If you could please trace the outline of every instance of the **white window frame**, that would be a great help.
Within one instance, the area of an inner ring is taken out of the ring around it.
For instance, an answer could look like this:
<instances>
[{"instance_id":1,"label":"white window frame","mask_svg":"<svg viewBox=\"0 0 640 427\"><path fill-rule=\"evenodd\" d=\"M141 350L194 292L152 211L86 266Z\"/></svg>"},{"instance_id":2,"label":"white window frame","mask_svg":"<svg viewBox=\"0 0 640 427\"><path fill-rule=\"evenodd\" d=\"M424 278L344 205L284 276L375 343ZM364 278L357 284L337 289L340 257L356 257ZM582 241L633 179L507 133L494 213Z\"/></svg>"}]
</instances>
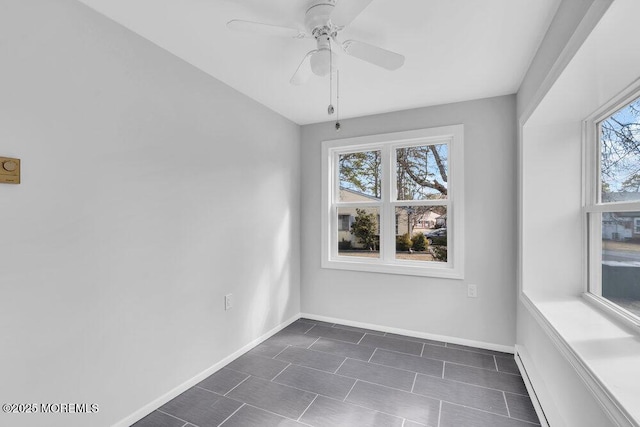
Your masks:
<instances>
[{"instance_id":1,"label":"white window frame","mask_svg":"<svg viewBox=\"0 0 640 427\"><path fill-rule=\"evenodd\" d=\"M321 240L322 252L321 266L325 268L408 275L460 279L464 278L464 126L460 125L447 126L326 141L322 142L322 236ZM447 241L448 245L447 262L433 262L402 260L395 259L395 206L426 205L447 206ZM395 149L401 147L448 143L448 165L447 200L396 201L395 174ZM380 259L340 256L338 252L337 235L337 206L342 207L354 207L358 206L379 207L381 220ZM338 158L339 154L373 150L382 150L382 197L380 203L374 200L363 202L339 202Z\"/></svg>"},{"instance_id":2,"label":"white window frame","mask_svg":"<svg viewBox=\"0 0 640 427\"><path fill-rule=\"evenodd\" d=\"M640 79L631 85L619 95L611 100L583 122L583 237L583 241L585 289L584 296L594 304L625 323L635 327L640 327L640 318L609 300L601 296L602 292L602 217L605 212L631 212L640 211L640 201L630 202L601 202L600 155L600 130L599 123L640 97Z\"/></svg>"},{"instance_id":3,"label":"white window frame","mask_svg":"<svg viewBox=\"0 0 640 427\"><path fill-rule=\"evenodd\" d=\"M636 234L640 234L640 218L634 218L634 228L633 233Z\"/></svg>"}]
</instances>

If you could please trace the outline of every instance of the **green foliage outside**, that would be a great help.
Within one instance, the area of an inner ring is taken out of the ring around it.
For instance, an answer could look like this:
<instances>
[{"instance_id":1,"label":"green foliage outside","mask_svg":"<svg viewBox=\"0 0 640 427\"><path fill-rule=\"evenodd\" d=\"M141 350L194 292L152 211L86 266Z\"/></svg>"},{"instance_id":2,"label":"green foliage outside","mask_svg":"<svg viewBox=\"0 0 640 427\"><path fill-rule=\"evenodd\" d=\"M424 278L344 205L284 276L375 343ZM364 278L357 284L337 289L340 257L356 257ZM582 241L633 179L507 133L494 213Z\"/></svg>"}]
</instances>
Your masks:
<instances>
[{"instance_id":1,"label":"green foliage outside","mask_svg":"<svg viewBox=\"0 0 640 427\"><path fill-rule=\"evenodd\" d=\"M419 232L411 238L411 239L413 250L418 251L425 251L427 248L428 243L426 238L422 232Z\"/></svg>"},{"instance_id":2,"label":"green foliage outside","mask_svg":"<svg viewBox=\"0 0 640 427\"><path fill-rule=\"evenodd\" d=\"M368 213L363 209L356 209L356 215L350 231L364 247L370 250L376 250L378 245L378 239L377 235L378 231L378 225L377 216L372 213Z\"/></svg>"},{"instance_id":3,"label":"green foliage outside","mask_svg":"<svg viewBox=\"0 0 640 427\"><path fill-rule=\"evenodd\" d=\"M433 253L436 260L439 261L446 262L447 260L447 250L446 246L433 246Z\"/></svg>"},{"instance_id":4,"label":"green foliage outside","mask_svg":"<svg viewBox=\"0 0 640 427\"><path fill-rule=\"evenodd\" d=\"M408 233L405 233L405 234L397 236L396 239L396 250L399 251L407 251L412 247L413 243L411 239L410 238Z\"/></svg>"}]
</instances>

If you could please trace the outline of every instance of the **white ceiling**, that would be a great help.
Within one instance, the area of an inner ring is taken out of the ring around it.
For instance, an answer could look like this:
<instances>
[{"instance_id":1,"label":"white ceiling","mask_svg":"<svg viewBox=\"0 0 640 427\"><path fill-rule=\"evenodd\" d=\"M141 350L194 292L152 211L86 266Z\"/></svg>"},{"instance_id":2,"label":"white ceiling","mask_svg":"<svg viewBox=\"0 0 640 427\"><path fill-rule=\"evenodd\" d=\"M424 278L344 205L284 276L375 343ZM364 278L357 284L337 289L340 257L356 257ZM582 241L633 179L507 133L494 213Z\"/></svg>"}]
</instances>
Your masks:
<instances>
[{"instance_id":1,"label":"white ceiling","mask_svg":"<svg viewBox=\"0 0 640 427\"><path fill-rule=\"evenodd\" d=\"M515 93L561 0L374 0L341 34L341 38L367 42L406 55L405 65L397 71L388 71L345 55L340 57L340 115L345 118ZM303 19L310 0L79 0L184 60L298 124L305 124L334 120L326 114L329 101L329 79L314 76L305 86L293 86L288 81L306 53L315 48L315 41L258 36L229 30L225 24L233 18L304 28Z\"/></svg>"}]
</instances>

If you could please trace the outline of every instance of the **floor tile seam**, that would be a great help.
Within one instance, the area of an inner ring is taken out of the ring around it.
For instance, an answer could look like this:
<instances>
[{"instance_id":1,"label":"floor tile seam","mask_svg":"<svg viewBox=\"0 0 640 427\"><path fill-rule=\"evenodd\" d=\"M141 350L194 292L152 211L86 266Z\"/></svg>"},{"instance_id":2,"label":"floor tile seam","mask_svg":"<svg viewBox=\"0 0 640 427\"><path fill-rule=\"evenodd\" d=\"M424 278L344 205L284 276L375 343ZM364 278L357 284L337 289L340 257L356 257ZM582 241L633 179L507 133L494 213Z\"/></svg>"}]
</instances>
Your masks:
<instances>
[{"instance_id":1,"label":"floor tile seam","mask_svg":"<svg viewBox=\"0 0 640 427\"><path fill-rule=\"evenodd\" d=\"M492 356L493 358L493 360L495 365L496 371L500 372L497 362L497 358L494 356L496 355Z\"/></svg>"},{"instance_id":2,"label":"floor tile seam","mask_svg":"<svg viewBox=\"0 0 640 427\"><path fill-rule=\"evenodd\" d=\"M511 417L510 411L507 399L506 400L506 395L504 391L502 393L505 404L507 411L508 416Z\"/></svg>"},{"instance_id":3,"label":"floor tile seam","mask_svg":"<svg viewBox=\"0 0 640 427\"><path fill-rule=\"evenodd\" d=\"M275 360L279 360L280 359L275 359L286 350L291 347L293 346L289 345L288 345L278 353L271 358Z\"/></svg>"},{"instance_id":4,"label":"floor tile seam","mask_svg":"<svg viewBox=\"0 0 640 427\"><path fill-rule=\"evenodd\" d=\"M433 376L433 375L424 374L417 371L388 365L371 361L364 361L360 359L350 358L352 357L347 357L347 359L350 359L357 362L366 363L373 365L377 367L383 367L395 370L397 370L409 373L416 374L416 373L424 375Z\"/></svg>"},{"instance_id":5,"label":"floor tile seam","mask_svg":"<svg viewBox=\"0 0 640 427\"><path fill-rule=\"evenodd\" d=\"M364 333L362 337L359 339L357 343L354 344L359 345L360 345L361 341L364 339L367 334L368 333Z\"/></svg>"},{"instance_id":6,"label":"floor tile seam","mask_svg":"<svg viewBox=\"0 0 640 427\"><path fill-rule=\"evenodd\" d=\"M273 383L276 384L281 385L298 390L299 391L310 393L318 395L329 398L333 397L317 391L314 391L298 387L280 382L278 382L274 380ZM353 388L357 379L351 387ZM352 378L347 378L350 379Z\"/></svg>"},{"instance_id":7,"label":"floor tile seam","mask_svg":"<svg viewBox=\"0 0 640 427\"><path fill-rule=\"evenodd\" d=\"M370 357L367 361L367 363L371 363L371 361L373 357L377 351L379 349L375 348L374 349Z\"/></svg>"},{"instance_id":8,"label":"floor tile seam","mask_svg":"<svg viewBox=\"0 0 640 427\"><path fill-rule=\"evenodd\" d=\"M333 373L333 374L337 374L337 373L347 360L349 358L345 357L341 364L338 367Z\"/></svg>"},{"instance_id":9,"label":"floor tile seam","mask_svg":"<svg viewBox=\"0 0 640 427\"><path fill-rule=\"evenodd\" d=\"M384 336L385 332L372 329L353 327L346 325L335 324L334 323L333 328L343 330L360 333L373 335L380 336ZM372 331L370 332L363 332L365 331ZM356 328L354 329L348 329L350 328Z\"/></svg>"},{"instance_id":10,"label":"floor tile seam","mask_svg":"<svg viewBox=\"0 0 640 427\"><path fill-rule=\"evenodd\" d=\"M343 399L342 402L346 402L346 400L353 390L358 382L357 378L356 380L353 384L348 392Z\"/></svg>"},{"instance_id":11,"label":"floor tile seam","mask_svg":"<svg viewBox=\"0 0 640 427\"><path fill-rule=\"evenodd\" d=\"M440 427L441 418L442 412L442 408L443 402L444 401L440 400L439 405L439 411L438 416L437 427Z\"/></svg>"},{"instance_id":12,"label":"floor tile seam","mask_svg":"<svg viewBox=\"0 0 640 427\"><path fill-rule=\"evenodd\" d=\"M540 424L530 422L530 421L523 420L499 414L485 410L452 402L446 401L442 402L457 406L466 408L467 409L474 410L485 413L498 416L507 419L509 419L521 421L529 424L533 426L540 425Z\"/></svg>"},{"instance_id":13,"label":"floor tile seam","mask_svg":"<svg viewBox=\"0 0 640 427\"><path fill-rule=\"evenodd\" d=\"M496 357L500 357L501 356L496 356L492 354L476 352L469 350L451 347L443 347L456 352L460 352L469 353L473 355L477 355L489 357L495 360ZM424 344L425 346L429 346L437 348L443 348L442 346L433 344L425 343Z\"/></svg>"},{"instance_id":14,"label":"floor tile seam","mask_svg":"<svg viewBox=\"0 0 640 427\"><path fill-rule=\"evenodd\" d=\"M416 373L423 375L432 377L439 378L438 376L428 374L408 369L402 368L397 367L380 363L374 362L375 361L371 361L367 362L363 362L365 363L369 363L378 366L380 366L394 369L415 374Z\"/></svg>"},{"instance_id":15,"label":"floor tile seam","mask_svg":"<svg viewBox=\"0 0 640 427\"><path fill-rule=\"evenodd\" d=\"M358 344L351 342L344 341L328 337L321 336L316 339L316 341L309 346L309 350L312 345L314 345L318 340L322 339L329 340L335 342L339 344L348 344L354 346L355 346L366 349L375 349L376 347L371 346L362 344ZM323 351L321 350L315 350L318 351Z\"/></svg>"},{"instance_id":16,"label":"floor tile seam","mask_svg":"<svg viewBox=\"0 0 640 427\"><path fill-rule=\"evenodd\" d=\"M336 338L320 335L316 338L320 339L319 338L329 339L340 342L341 343L346 343L354 345L358 345L358 343L362 338L358 340L358 342L349 341L343 340ZM305 335L306 335L312 338L314 337L313 335L309 335L306 333L302 334ZM333 329L337 329L339 328L335 328ZM310 330L311 331L313 328Z\"/></svg>"},{"instance_id":17,"label":"floor tile seam","mask_svg":"<svg viewBox=\"0 0 640 427\"><path fill-rule=\"evenodd\" d=\"M221 422L218 426L219 427L221 426L237 413L240 409L246 405L246 403L242 402L242 405L239 407L231 414Z\"/></svg>"},{"instance_id":18,"label":"floor tile seam","mask_svg":"<svg viewBox=\"0 0 640 427\"><path fill-rule=\"evenodd\" d=\"M316 340L307 347L306 348L306 349L311 350L311 347L320 340L321 337L317 337ZM318 351L320 350L316 350L314 351Z\"/></svg>"},{"instance_id":19,"label":"floor tile seam","mask_svg":"<svg viewBox=\"0 0 640 427\"><path fill-rule=\"evenodd\" d=\"M189 424L190 422L178 417L167 412L163 411L158 408L154 410L157 411L163 414L171 417L180 421L184 422L185 424Z\"/></svg>"},{"instance_id":20,"label":"floor tile seam","mask_svg":"<svg viewBox=\"0 0 640 427\"><path fill-rule=\"evenodd\" d=\"M326 352L324 351L311 348L310 347L317 342L317 340L307 348L291 346L290 345L286 348L296 348L304 350L308 350L313 352L331 355L337 357L347 357L349 356L344 356L338 355L334 353ZM274 360L283 361L280 359L275 359L275 357L279 356L285 349L273 358ZM318 340L321 338L319 336Z\"/></svg>"},{"instance_id":21,"label":"floor tile seam","mask_svg":"<svg viewBox=\"0 0 640 427\"><path fill-rule=\"evenodd\" d=\"M530 398L528 395L496 388L481 385L453 379L444 377L446 378L441 378L443 379L454 382L472 386L480 388L486 389L513 394L518 396ZM422 375L429 377L433 376L431 375L419 373L417 374ZM435 377L438 378L440 377Z\"/></svg>"},{"instance_id":22,"label":"floor tile seam","mask_svg":"<svg viewBox=\"0 0 640 427\"><path fill-rule=\"evenodd\" d=\"M321 370L316 368L296 364L296 366L300 366L320 372L349 379L353 379L367 383L385 387L400 391L408 392L419 396L430 397L421 394L388 386L381 384L344 375ZM502 392L507 392L518 396L529 397L529 396L513 392L475 384L443 377L442 379L458 383L495 391ZM241 382L245 381L251 376L281 385L299 390L308 392L308 391L269 380L253 375L247 374L243 372L235 371L246 375L250 375ZM392 367L391 368L400 370L416 374L416 380L418 375L422 375L428 377L440 378L436 376L408 370ZM220 396L228 397L225 395L221 395L215 392L208 390L196 385L197 387ZM374 362L366 362L379 366L390 367L386 365L378 364ZM293 364L291 363L287 367ZM230 390L227 394L231 392ZM353 388L355 386L355 382Z\"/></svg>"},{"instance_id":23,"label":"floor tile seam","mask_svg":"<svg viewBox=\"0 0 640 427\"><path fill-rule=\"evenodd\" d=\"M305 333L309 331L316 325L314 324L307 324L310 325L309 328L304 331L303 334L307 334Z\"/></svg>"},{"instance_id":24,"label":"floor tile seam","mask_svg":"<svg viewBox=\"0 0 640 427\"><path fill-rule=\"evenodd\" d=\"M509 418L515 418L513 417L503 415L505 414L490 411L490 410L479 408L472 406L465 405L461 403L455 402L445 399L415 392L407 392L420 397L430 398L429 399L464 407L492 414L498 415ZM398 391L404 391L403 389ZM398 390L397 388L393 390ZM394 388L390 387L386 387L389 388ZM378 385L380 384L375 384Z\"/></svg>"},{"instance_id":25,"label":"floor tile seam","mask_svg":"<svg viewBox=\"0 0 640 427\"><path fill-rule=\"evenodd\" d=\"M302 365L295 365L322 373L332 375L343 378L352 380L359 381L366 383L385 387L400 391L409 392L409 390L406 390L388 386L383 384L377 383L359 378L337 373L333 373L316 368L311 367ZM389 368L401 370L405 372L411 373L416 375L420 373L413 371L411 371L398 368L389 367ZM371 363L377 366L387 367L389 366ZM430 376L431 375L421 374L420 375ZM272 381L275 382L275 377ZM298 390L306 391L302 389ZM295 388L297 387L289 386ZM330 397L329 395L325 397Z\"/></svg>"},{"instance_id":26,"label":"floor tile seam","mask_svg":"<svg viewBox=\"0 0 640 427\"><path fill-rule=\"evenodd\" d=\"M316 394L316 395L313 399L305 409L300 415L297 419L296 421L300 421L302 417L316 400L318 398L319 394Z\"/></svg>"},{"instance_id":27,"label":"floor tile seam","mask_svg":"<svg viewBox=\"0 0 640 427\"><path fill-rule=\"evenodd\" d=\"M420 357L422 357L424 352L425 347L425 343L422 343L420 355Z\"/></svg>"},{"instance_id":28,"label":"floor tile seam","mask_svg":"<svg viewBox=\"0 0 640 427\"><path fill-rule=\"evenodd\" d=\"M347 402L346 400L342 400L342 401L331 397L323 396L324 397L328 399L333 400L337 402L341 402L350 405L363 409L370 411L376 412L382 414L395 418L401 419L402 420L407 418L400 416L392 414L387 412L381 411L377 409L373 409L353 402ZM413 421L416 422L418 421Z\"/></svg>"},{"instance_id":29,"label":"floor tile seam","mask_svg":"<svg viewBox=\"0 0 640 427\"><path fill-rule=\"evenodd\" d=\"M269 380L270 381L272 381L276 378L285 371L288 367L292 365L292 363L288 362L288 365L279 372L279 373Z\"/></svg>"},{"instance_id":30,"label":"floor tile seam","mask_svg":"<svg viewBox=\"0 0 640 427\"><path fill-rule=\"evenodd\" d=\"M424 359L428 359L436 361L444 362L449 363L456 365L473 368L480 369L491 372L505 374L515 377L523 378L520 374L516 374L508 372L497 370L484 368L479 366L471 365L459 362L447 360L437 359L431 357L423 356L415 356L420 357ZM391 349L387 351L392 351ZM404 352L400 354L405 354Z\"/></svg>"},{"instance_id":31,"label":"floor tile seam","mask_svg":"<svg viewBox=\"0 0 640 427\"><path fill-rule=\"evenodd\" d=\"M245 374L248 376L245 378L235 386L223 395L225 397L236 388L246 381L248 379L252 376L248 374Z\"/></svg>"},{"instance_id":32,"label":"floor tile seam","mask_svg":"<svg viewBox=\"0 0 640 427\"><path fill-rule=\"evenodd\" d=\"M418 373L416 372L414 376L413 382L411 388L410 392L413 393L414 391L414 389L417 378Z\"/></svg>"},{"instance_id":33,"label":"floor tile seam","mask_svg":"<svg viewBox=\"0 0 640 427\"><path fill-rule=\"evenodd\" d=\"M246 406L266 412L270 414L275 415L279 417L284 418L291 421L299 422L304 425L311 427L313 427L308 424L303 422L301 422L294 418L289 417L285 415L279 414L277 413L264 408L259 407L250 403L242 402Z\"/></svg>"}]
</instances>

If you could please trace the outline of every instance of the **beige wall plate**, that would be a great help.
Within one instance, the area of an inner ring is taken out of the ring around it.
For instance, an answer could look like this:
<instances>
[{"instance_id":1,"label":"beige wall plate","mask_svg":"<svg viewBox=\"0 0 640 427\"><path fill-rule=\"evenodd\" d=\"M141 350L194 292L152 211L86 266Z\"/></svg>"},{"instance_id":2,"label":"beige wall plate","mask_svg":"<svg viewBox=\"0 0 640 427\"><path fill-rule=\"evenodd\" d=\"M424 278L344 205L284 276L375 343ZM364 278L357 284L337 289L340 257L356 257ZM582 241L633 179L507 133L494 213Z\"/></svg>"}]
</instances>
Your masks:
<instances>
[{"instance_id":1,"label":"beige wall plate","mask_svg":"<svg viewBox=\"0 0 640 427\"><path fill-rule=\"evenodd\" d=\"M0 157L0 183L19 184L20 182L20 159Z\"/></svg>"}]
</instances>

